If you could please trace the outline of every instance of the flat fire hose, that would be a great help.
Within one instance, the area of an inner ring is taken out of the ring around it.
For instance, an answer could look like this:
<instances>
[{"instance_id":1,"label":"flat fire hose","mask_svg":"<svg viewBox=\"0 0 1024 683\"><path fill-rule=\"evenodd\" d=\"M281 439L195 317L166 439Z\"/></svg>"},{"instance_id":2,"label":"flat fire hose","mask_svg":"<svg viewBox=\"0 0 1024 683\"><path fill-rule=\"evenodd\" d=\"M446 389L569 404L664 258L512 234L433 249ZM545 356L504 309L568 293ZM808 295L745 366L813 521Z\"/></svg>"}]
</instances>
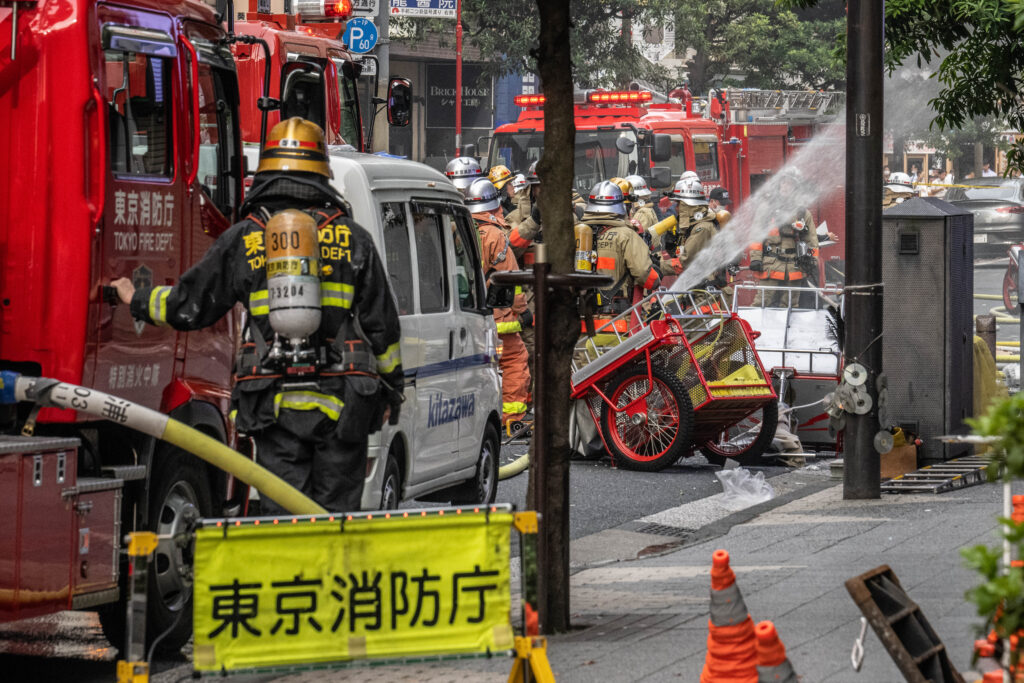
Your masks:
<instances>
[{"instance_id":1,"label":"flat fire hose","mask_svg":"<svg viewBox=\"0 0 1024 683\"><path fill-rule=\"evenodd\" d=\"M32 402L41 406L75 410L94 417L108 420L166 442L189 452L255 488L293 514L324 514L327 510L269 471L221 442L159 412L103 392L46 378L25 377L15 372L1 371L0 376L0 404L11 404L23 401Z\"/></svg>"}]
</instances>

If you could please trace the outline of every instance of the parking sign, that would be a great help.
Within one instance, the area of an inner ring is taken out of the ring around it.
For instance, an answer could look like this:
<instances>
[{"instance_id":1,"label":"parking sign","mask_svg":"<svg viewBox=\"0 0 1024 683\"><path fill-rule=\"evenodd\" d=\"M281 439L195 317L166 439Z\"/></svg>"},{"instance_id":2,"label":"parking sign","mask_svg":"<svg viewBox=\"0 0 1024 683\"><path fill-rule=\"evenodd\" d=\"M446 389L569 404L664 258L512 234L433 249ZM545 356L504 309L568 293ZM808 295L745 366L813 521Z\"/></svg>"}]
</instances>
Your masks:
<instances>
[{"instance_id":1,"label":"parking sign","mask_svg":"<svg viewBox=\"0 0 1024 683\"><path fill-rule=\"evenodd\" d=\"M372 21L366 18L360 17L355 17L348 20L343 37L343 41L349 48L352 52L360 54L367 53L376 46L378 38L378 30Z\"/></svg>"}]
</instances>

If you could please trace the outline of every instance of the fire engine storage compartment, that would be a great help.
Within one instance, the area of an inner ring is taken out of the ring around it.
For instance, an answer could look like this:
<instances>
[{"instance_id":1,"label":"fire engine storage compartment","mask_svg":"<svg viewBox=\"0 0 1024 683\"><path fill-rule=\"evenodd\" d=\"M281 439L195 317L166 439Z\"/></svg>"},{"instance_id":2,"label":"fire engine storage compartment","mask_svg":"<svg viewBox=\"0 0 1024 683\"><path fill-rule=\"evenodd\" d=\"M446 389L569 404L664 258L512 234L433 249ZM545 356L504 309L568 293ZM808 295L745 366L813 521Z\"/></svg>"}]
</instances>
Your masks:
<instances>
[{"instance_id":1,"label":"fire engine storage compartment","mask_svg":"<svg viewBox=\"0 0 1024 683\"><path fill-rule=\"evenodd\" d=\"M122 480L77 477L78 438L0 436L0 609L0 622L23 619L73 608L84 608L118 599L118 558Z\"/></svg>"},{"instance_id":2,"label":"fire engine storage compartment","mask_svg":"<svg viewBox=\"0 0 1024 683\"><path fill-rule=\"evenodd\" d=\"M884 285L883 326L883 368L888 380L887 420L889 425L899 425L919 435L924 443L919 449L919 465L926 465L970 454L970 445L939 442L941 435L969 433L963 419L971 415L973 404L973 215L937 198L915 198L894 206L883 213L882 273Z\"/></svg>"}]
</instances>

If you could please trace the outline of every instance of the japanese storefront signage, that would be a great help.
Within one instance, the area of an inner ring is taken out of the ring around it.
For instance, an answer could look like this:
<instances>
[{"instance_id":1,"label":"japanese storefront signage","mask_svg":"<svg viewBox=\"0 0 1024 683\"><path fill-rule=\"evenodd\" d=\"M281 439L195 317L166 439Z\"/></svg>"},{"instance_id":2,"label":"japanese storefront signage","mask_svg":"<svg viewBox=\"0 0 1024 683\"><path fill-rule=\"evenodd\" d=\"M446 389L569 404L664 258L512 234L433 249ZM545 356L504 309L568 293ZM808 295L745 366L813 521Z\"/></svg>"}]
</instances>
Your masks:
<instances>
[{"instance_id":1,"label":"japanese storefront signage","mask_svg":"<svg viewBox=\"0 0 1024 683\"><path fill-rule=\"evenodd\" d=\"M389 659L413 656L499 652L512 649L513 635L510 624L509 549L513 513L504 509L479 510L379 513L367 518L325 517L234 522L206 523L196 532L194 623L195 635L194 664L196 671L239 671L370 658Z\"/></svg>"},{"instance_id":2,"label":"japanese storefront signage","mask_svg":"<svg viewBox=\"0 0 1024 683\"><path fill-rule=\"evenodd\" d=\"M427 68L426 105L426 127L431 128L454 128L455 116L456 92L455 84L456 78L454 63L428 63ZM491 129L493 121L492 90L492 80L489 75L485 75L481 66L477 64L464 64L463 69L462 100L462 124L464 128L478 128Z\"/></svg>"}]
</instances>

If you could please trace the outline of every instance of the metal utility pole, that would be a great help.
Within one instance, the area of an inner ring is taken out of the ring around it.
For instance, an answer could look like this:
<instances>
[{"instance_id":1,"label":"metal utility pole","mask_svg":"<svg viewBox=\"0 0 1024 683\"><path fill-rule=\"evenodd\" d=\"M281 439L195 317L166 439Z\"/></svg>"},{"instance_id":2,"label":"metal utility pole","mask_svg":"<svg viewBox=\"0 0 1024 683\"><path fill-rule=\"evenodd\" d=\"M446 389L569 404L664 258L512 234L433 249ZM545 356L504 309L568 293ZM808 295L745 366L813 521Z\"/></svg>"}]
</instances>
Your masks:
<instances>
[{"instance_id":1,"label":"metal utility pole","mask_svg":"<svg viewBox=\"0 0 1024 683\"><path fill-rule=\"evenodd\" d=\"M851 0L848 4L847 48L846 189L846 243L845 334L844 354L847 366L856 361L869 371L866 387L872 400L871 410L861 416L847 410L844 446L844 499L880 498L880 457L873 444L875 435L879 431L877 378L882 371L882 241L881 237L883 89L883 28L884 0Z\"/></svg>"},{"instance_id":2,"label":"metal utility pole","mask_svg":"<svg viewBox=\"0 0 1024 683\"><path fill-rule=\"evenodd\" d=\"M462 140L462 101L463 31L461 19L462 0L457 0L456 15L456 73L455 96L455 157L461 156Z\"/></svg>"},{"instance_id":3,"label":"metal utility pole","mask_svg":"<svg viewBox=\"0 0 1024 683\"><path fill-rule=\"evenodd\" d=\"M390 78L390 52L389 23L390 17L387 0L380 0L376 17L376 23L379 33L378 47L376 48L377 64L377 75L374 80L375 89L379 89L378 84L383 83L385 87L384 97L387 96L387 88ZM380 149L375 151L389 151L389 137L390 127L387 123L385 112L377 113L377 105L372 103L372 98L381 96L379 92L374 92L371 98L370 112L374 115L382 117L382 122L379 127L374 123L375 130L379 128L384 133L382 143L377 145ZM370 149L371 153L376 150Z\"/></svg>"}]
</instances>

